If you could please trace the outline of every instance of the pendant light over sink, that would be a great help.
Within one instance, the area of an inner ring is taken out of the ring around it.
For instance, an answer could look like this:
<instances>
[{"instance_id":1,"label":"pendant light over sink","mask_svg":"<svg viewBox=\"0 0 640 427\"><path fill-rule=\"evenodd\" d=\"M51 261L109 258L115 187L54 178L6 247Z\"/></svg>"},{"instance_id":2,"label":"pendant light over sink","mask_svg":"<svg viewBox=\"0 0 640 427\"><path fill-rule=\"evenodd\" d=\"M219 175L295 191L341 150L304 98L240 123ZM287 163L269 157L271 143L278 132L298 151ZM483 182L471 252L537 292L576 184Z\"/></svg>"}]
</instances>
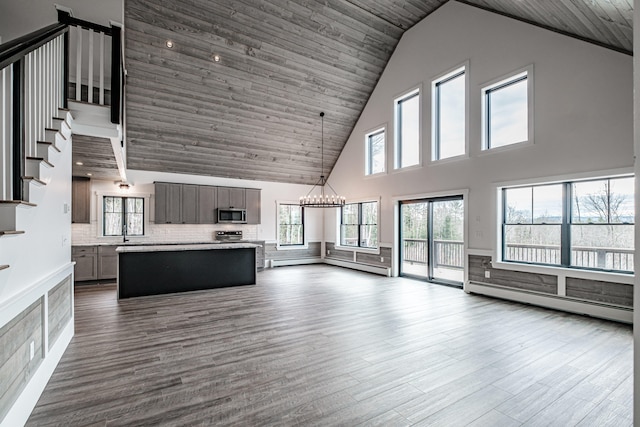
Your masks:
<instances>
[{"instance_id":1,"label":"pendant light over sink","mask_svg":"<svg viewBox=\"0 0 640 427\"><path fill-rule=\"evenodd\" d=\"M300 206L314 208L333 208L345 206L345 198L337 195L335 191L327 181L324 175L324 112L320 112L321 122L321 174L320 178L307 194L308 195L300 197ZM320 194L311 194L316 187L320 187ZM333 194L325 193L325 185L329 188Z\"/></svg>"}]
</instances>

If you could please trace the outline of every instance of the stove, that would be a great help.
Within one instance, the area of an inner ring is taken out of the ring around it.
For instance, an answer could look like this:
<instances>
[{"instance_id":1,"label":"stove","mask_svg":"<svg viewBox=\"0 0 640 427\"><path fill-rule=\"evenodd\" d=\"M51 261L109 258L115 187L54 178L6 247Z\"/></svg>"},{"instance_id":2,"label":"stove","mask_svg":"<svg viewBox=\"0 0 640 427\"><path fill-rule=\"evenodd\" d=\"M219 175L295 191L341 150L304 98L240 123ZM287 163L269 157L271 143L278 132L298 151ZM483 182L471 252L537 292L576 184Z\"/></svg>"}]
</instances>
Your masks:
<instances>
[{"instance_id":1,"label":"stove","mask_svg":"<svg viewBox=\"0 0 640 427\"><path fill-rule=\"evenodd\" d=\"M229 243L238 242L243 242L243 235L242 231L215 231L215 240L219 242Z\"/></svg>"}]
</instances>

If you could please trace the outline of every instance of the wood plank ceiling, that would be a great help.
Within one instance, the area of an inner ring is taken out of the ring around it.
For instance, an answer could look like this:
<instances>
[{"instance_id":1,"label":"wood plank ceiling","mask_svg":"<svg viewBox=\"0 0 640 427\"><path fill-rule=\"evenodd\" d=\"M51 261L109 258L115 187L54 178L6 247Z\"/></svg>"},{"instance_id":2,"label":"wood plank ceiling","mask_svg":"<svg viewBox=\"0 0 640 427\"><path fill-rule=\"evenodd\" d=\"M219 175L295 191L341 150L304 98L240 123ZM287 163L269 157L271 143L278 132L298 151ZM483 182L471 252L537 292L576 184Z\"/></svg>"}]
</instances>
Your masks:
<instances>
[{"instance_id":1,"label":"wood plank ceiling","mask_svg":"<svg viewBox=\"0 0 640 427\"><path fill-rule=\"evenodd\" d=\"M447 0L153 0L125 0L125 58L127 70L127 168L269 181L314 184L321 174L321 126L319 112L325 111L324 138L324 173L328 176L403 32L435 10ZM632 0L464 0L470 4L530 22L628 53L632 50Z\"/></svg>"},{"instance_id":2,"label":"wood plank ceiling","mask_svg":"<svg viewBox=\"0 0 640 427\"><path fill-rule=\"evenodd\" d=\"M79 135L73 135L72 156L73 160L72 171L73 176L89 176L96 179L119 181L121 180L111 142L108 138L102 138Z\"/></svg>"}]
</instances>

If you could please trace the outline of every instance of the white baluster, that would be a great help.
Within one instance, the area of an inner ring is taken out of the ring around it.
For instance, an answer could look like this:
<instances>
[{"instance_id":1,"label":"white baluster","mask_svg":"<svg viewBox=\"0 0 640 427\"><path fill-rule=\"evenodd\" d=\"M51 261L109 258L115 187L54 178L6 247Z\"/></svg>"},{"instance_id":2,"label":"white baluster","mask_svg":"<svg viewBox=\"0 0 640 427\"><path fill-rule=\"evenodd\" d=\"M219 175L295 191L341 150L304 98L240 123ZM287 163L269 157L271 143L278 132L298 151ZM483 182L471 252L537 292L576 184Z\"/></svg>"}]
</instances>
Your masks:
<instances>
[{"instance_id":1,"label":"white baluster","mask_svg":"<svg viewBox=\"0 0 640 427\"><path fill-rule=\"evenodd\" d=\"M89 41L88 64L88 102L93 104L93 76L94 54L94 31L91 29L89 29Z\"/></svg>"},{"instance_id":2,"label":"white baluster","mask_svg":"<svg viewBox=\"0 0 640 427\"><path fill-rule=\"evenodd\" d=\"M76 100L79 101L81 100L81 86L82 82L81 75L82 51L82 27L76 27L77 40L76 55Z\"/></svg>"},{"instance_id":3,"label":"white baluster","mask_svg":"<svg viewBox=\"0 0 640 427\"><path fill-rule=\"evenodd\" d=\"M104 84L104 59L105 33L101 32L100 33L100 75L99 80L100 78L99 87L99 104L104 106L104 95L105 91Z\"/></svg>"}]
</instances>

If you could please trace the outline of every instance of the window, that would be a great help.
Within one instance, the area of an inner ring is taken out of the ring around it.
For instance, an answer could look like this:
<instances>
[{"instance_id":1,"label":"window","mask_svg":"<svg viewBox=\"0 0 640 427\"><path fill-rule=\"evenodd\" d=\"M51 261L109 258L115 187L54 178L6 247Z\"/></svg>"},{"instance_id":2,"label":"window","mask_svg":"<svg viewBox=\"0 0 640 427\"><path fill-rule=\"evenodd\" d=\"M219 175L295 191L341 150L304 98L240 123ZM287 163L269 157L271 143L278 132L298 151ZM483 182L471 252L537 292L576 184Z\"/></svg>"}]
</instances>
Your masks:
<instances>
[{"instance_id":1,"label":"window","mask_svg":"<svg viewBox=\"0 0 640 427\"><path fill-rule=\"evenodd\" d=\"M121 197L105 196L103 200L103 236L122 236L123 234L129 236L140 236L144 235L144 198L132 197Z\"/></svg>"},{"instance_id":2,"label":"window","mask_svg":"<svg viewBox=\"0 0 640 427\"><path fill-rule=\"evenodd\" d=\"M378 248L378 229L377 225L378 213L378 206L377 202L365 202L361 203L347 204L341 208L340 243L343 246L349 246L367 248Z\"/></svg>"},{"instance_id":3,"label":"window","mask_svg":"<svg viewBox=\"0 0 640 427\"><path fill-rule=\"evenodd\" d=\"M396 157L396 168L403 168L420 164L420 122L419 118L420 112L420 97L419 90L414 90L395 101Z\"/></svg>"},{"instance_id":4,"label":"window","mask_svg":"<svg viewBox=\"0 0 640 427\"><path fill-rule=\"evenodd\" d=\"M278 204L278 246L299 246L304 245L304 208L298 205L292 204Z\"/></svg>"},{"instance_id":5,"label":"window","mask_svg":"<svg viewBox=\"0 0 640 427\"><path fill-rule=\"evenodd\" d=\"M385 172L386 157L385 156L385 129L383 128L366 135L365 140L366 161L365 170L365 175L371 175Z\"/></svg>"},{"instance_id":6,"label":"window","mask_svg":"<svg viewBox=\"0 0 640 427\"><path fill-rule=\"evenodd\" d=\"M634 240L634 177L623 177L503 189L503 260L570 267L627 272L633 272Z\"/></svg>"},{"instance_id":7,"label":"window","mask_svg":"<svg viewBox=\"0 0 640 427\"><path fill-rule=\"evenodd\" d=\"M432 121L433 125L432 152L432 160L440 160L465 154L465 129L466 125L465 88L465 68L463 67L433 82L432 87Z\"/></svg>"},{"instance_id":8,"label":"window","mask_svg":"<svg viewBox=\"0 0 640 427\"><path fill-rule=\"evenodd\" d=\"M483 99L483 131L484 149L491 149L528 141L530 128L529 120L531 103L529 87L529 75L531 71L529 70L517 74L482 89Z\"/></svg>"}]
</instances>

